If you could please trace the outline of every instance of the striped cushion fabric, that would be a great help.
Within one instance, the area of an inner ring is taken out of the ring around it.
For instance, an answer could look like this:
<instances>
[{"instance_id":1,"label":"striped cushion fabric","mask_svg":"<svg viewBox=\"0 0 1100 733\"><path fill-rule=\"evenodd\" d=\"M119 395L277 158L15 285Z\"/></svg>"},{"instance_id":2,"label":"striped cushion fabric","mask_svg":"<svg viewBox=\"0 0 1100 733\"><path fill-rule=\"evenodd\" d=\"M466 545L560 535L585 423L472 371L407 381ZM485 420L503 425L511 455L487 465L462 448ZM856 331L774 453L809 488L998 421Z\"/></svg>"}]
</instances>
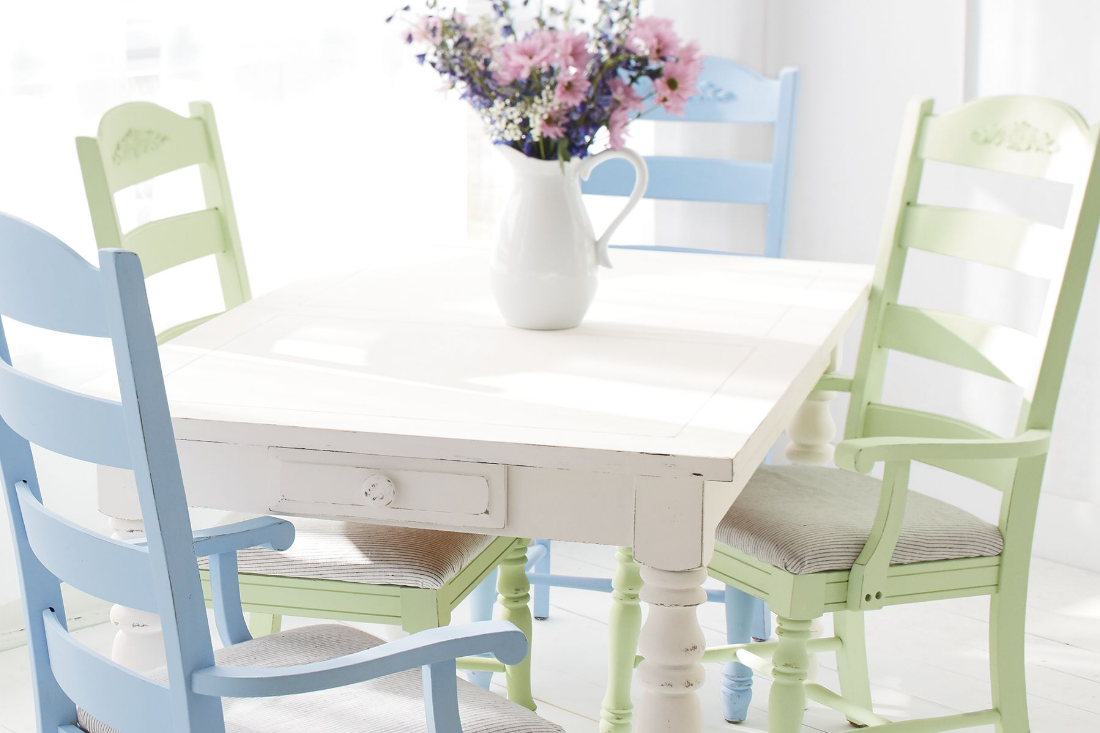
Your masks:
<instances>
[{"instance_id":1,"label":"striped cushion fabric","mask_svg":"<svg viewBox=\"0 0 1100 733\"><path fill-rule=\"evenodd\" d=\"M720 524L716 533L717 541L771 565L799 575L838 570L850 570L868 540L878 506L881 484L876 478L832 468L767 466L759 468ZM1003 551L1003 540L998 528L954 506L911 490L907 498L901 534L891 561L896 565L960 558L997 556Z\"/></svg>"},{"instance_id":2,"label":"striped cushion fabric","mask_svg":"<svg viewBox=\"0 0 1100 733\"><path fill-rule=\"evenodd\" d=\"M224 698L223 705L227 733L422 733L427 727L422 696L422 676L419 668L358 684L300 695L266 698ZM276 667L313 663L364 650L384 643L376 637L346 626L332 624L300 628L264 637L215 652L216 663L229 666ZM458 679L458 693L462 728L465 733L563 733L561 728L494 693L484 690ZM88 733L120 733L82 710L78 710L78 725ZM160 682L167 682L167 672L162 667L149 675Z\"/></svg>"},{"instance_id":3,"label":"striped cushion fabric","mask_svg":"<svg viewBox=\"0 0 1100 733\"><path fill-rule=\"evenodd\" d=\"M342 581L372 585L388 585L439 590L493 542L493 536L432 530L319 520L293 519L297 536L290 549L283 553L255 547L238 554L239 572L247 574ZM199 567L207 568L207 560L202 558Z\"/></svg>"}]
</instances>

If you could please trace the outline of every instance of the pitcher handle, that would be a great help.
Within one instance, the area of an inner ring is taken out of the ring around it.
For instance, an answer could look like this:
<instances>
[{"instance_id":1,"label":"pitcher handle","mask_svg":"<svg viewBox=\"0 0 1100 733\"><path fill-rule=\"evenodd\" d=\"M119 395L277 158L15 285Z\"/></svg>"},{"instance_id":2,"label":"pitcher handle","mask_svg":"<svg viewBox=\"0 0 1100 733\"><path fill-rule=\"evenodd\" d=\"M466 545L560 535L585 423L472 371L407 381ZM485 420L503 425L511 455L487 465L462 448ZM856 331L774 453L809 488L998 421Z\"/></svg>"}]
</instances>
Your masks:
<instances>
[{"instance_id":1,"label":"pitcher handle","mask_svg":"<svg viewBox=\"0 0 1100 733\"><path fill-rule=\"evenodd\" d=\"M617 150L607 150L583 160L578 167L577 173L582 180L588 180L593 170L602 163L616 158L625 159L633 165L636 175L634 187L626 203L620 212L607 228L603 235L596 240L596 253L599 264L608 268L612 267L609 257L609 243L612 235L642 198L647 188L649 175L647 165L643 157L634 151L625 148Z\"/></svg>"}]
</instances>

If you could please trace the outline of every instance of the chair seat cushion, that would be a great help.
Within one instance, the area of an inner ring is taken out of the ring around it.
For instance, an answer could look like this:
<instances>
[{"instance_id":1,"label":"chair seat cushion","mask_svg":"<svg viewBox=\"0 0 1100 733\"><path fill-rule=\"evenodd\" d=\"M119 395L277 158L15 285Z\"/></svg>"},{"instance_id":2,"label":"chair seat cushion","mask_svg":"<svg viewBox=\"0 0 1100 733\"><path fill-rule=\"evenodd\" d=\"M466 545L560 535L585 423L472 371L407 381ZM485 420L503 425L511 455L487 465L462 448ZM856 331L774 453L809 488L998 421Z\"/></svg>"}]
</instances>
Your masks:
<instances>
[{"instance_id":1,"label":"chair seat cushion","mask_svg":"<svg viewBox=\"0 0 1100 733\"><path fill-rule=\"evenodd\" d=\"M761 466L716 529L717 541L766 563L799 575L851 569L869 537L879 502L881 482L875 478L833 468ZM891 563L897 565L961 558L997 556L1003 551L1003 540L998 528L954 506L911 490L907 498L902 529Z\"/></svg>"},{"instance_id":2,"label":"chair seat cushion","mask_svg":"<svg viewBox=\"0 0 1100 733\"><path fill-rule=\"evenodd\" d=\"M223 708L227 733L421 733L427 728L422 695L422 675L418 668L355 685L298 695L266 698L224 698ZM267 636L217 651L215 655L218 665L271 668L318 662L377 646L383 642L375 637L347 626L330 624L300 628ZM562 729L500 696L458 679L458 694L463 731L467 733L560 733ZM121 733L80 709L77 724L88 733ZM167 682L167 672L162 668L149 674L158 682Z\"/></svg>"},{"instance_id":3,"label":"chair seat cushion","mask_svg":"<svg viewBox=\"0 0 1100 733\"><path fill-rule=\"evenodd\" d=\"M296 538L288 551L278 552L256 547L237 554L240 573L307 579L321 579L373 585L390 585L428 589L440 589L472 561L495 540L493 536L411 528L295 518ZM201 558L200 567L207 568L207 559Z\"/></svg>"}]
</instances>

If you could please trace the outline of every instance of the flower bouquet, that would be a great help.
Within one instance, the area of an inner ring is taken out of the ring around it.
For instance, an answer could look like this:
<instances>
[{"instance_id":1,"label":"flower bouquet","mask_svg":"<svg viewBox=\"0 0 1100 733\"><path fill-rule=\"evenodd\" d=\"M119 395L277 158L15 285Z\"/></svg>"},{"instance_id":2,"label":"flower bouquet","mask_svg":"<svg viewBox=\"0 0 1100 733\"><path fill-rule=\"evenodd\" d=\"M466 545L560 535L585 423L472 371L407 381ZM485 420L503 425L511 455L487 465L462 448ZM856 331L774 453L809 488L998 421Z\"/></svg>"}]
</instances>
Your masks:
<instances>
[{"instance_id":1,"label":"flower bouquet","mask_svg":"<svg viewBox=\"0 0 1100 733\"><path fill-rule=\"evenodd\" d=\"M668 19L640 17L639 0L599 0L589 7L581 0L562 8L541 3L523 28L515 17L518 4L529 17L529 1L493 0L493 14L473 19L434 0L426 0L426 13L416 15L408 5L387 19L403 21L403 40L417 47L419 61L433 69L472 106L515 171L515 185L500 224L492 270L493 292L506 322L516 327L549 330L579 326L595 294L597 265L610 266L607 248L611 234L643 196L649 177L643 157L623 147L629 123L657 106L672 114L682 114L704 63L697 43L681 41ZM614 158L625 158L636 170L634 186L626 205L605 233L597 239L582 202L580 184L597 165ZM590 155L603 129L607 129L607 151Z\"/></svg>"},{"instance_id":2,"label":"flower bouquet","mask_svg":"<svg viewBox=\"0 0 1100 733\"><path fill-rule=\"evenodd\" d=\"M598 0L596 16L588 23L573 3L564 9L541 6L528 31L521 33L513 14L513 3L503 0L493 1L494 15L473 19L434 0L426 1L427 14L413 15L409 5L388 19L404 18L403 40L418 47L418 59L441 75L449 88L457 89L483 119L494 143L512 147L531 158L566 161L587 156L601 128L608 129L610 149L621 149L630 120L645 114L647 103L673 114L682 114L687 101L696 91L696 80L703 64L697 43L681 41L667 18L640 18L639 0ZM637 83L648 78L652 90L644 99L636 90Z\"/></svg>"}]
</instances>

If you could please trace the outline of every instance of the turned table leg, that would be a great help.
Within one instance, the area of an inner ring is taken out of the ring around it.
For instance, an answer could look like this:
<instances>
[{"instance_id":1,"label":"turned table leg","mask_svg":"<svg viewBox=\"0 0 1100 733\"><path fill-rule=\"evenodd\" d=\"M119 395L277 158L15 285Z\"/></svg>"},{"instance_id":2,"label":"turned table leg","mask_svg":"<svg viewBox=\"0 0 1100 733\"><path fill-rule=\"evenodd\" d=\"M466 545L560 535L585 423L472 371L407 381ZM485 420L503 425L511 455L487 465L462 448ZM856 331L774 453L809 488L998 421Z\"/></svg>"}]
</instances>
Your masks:
<instances>
[{"instance_id":1,"label":"turned table leg","mask_svg":"<svg viewBox=\"0 0 1100 733\"><path fill-rule=\"evenodd\" d=\"M791 441L785 451L786 457L794 464L817 466L833 466L834 447L831 442L838 432L830 411L830 405L837 395L834 391L816 391L811 393L795 415L786 432ZM841 356L839 346L832 354L827 373L835 371L839 366Z\"/></svg>"},{"instance_id":2,"label":"turned table leg","mask_svg":"<svg viewBox=\"0 0 1100 733\"><path fill-rule=\"evenodd\" d=\"M637 670L641 693L637 707L636 730L640 733L694 733L702 730L702 708L698 693L706 676L700 662L705 648L705 640L697 618L696 608L707 600L703 586L707 573L705 568L683 571L658 570L643 564L641 570L642 586L641 597L648 605L649 612L639 639L639 651L645 659Z\"/></svg>"},{"instance_id":3,"label":"turned table leg","mask_svg":"<svg viewBox=\"0 0 1100 733\"><path fill-rule=\"evenodd\" d=\"M121 665L137 672L148 672L166 663L164 646L160 620L158 615L114 604L109 615L118 630L112 645L111 659ZM139 520L129 520L110 517L108 521L114 540L133 540L144 536L143 523Z\"/></svg>"}]
</instances>

